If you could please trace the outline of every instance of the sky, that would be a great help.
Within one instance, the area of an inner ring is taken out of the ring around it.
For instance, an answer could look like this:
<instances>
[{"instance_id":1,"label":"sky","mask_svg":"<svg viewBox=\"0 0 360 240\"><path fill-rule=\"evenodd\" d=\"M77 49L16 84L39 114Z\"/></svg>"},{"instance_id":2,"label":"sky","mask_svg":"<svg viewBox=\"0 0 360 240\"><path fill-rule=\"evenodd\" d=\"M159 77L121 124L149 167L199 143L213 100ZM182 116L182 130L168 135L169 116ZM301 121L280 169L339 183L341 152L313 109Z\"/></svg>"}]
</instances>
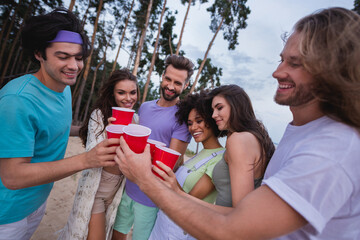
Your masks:
<instances>
[{"instance_id":1,"label":"sky","mask_svg":"<svg viewBox=\"0 0 360 240\"><path fill-rule=\"evenodd\" d=\"M248 17L246 29L240 30L238 40L239 44L234 51L229 51L227 42L223 38L222 33L218 34L208 56L215 66L223 68L223 75L221 79L221 84L236 84L242 87L249 95L253 105L257 118L263 122L274 142L278 144L283 134L286 126L292 119L292 115L288 107L278 105L272 100L277 87L277 81L271 76L279 63L280 58L279 55L283 47L283 42L281 39L281 35L286 32L291 32L293 26L299 19L320 9L337 6L352 9L354 8L354 0L260 0L248 0L248 5L251 11ZM209 43L213 36L209 28L210 22L210 14L205 10L210 4L201 5L199 3L191 7L183 36L181 49L185 51L187 57L195 61L199 58L203 58ZM181 5L178 1L168 0L168 8L179 10L175 32L180 34L180 30L187 6ZM197 148L193 140L188 147L193 151ZM195 71L193 78L197 75ZM224 143L224 139L220 142Z\"/></svg>"},{"instance_id":2,"label":"sky","mask_svg":"<svg viewBox=\"0 0 360 240\"><path fill-rule=\"evenodd\" d=\"M248 0L247 5L252 12L248 15L247 27L239 31L238 44L235 50L229 51L227 42L223 40L222 31L218 34L208 56L214 66L221 67L223 72L221 79L221 84L236 84L242 87L249 95L257 118L263 122L274 142L278 143L283 135L286 125L293 119L288 107L278 105L272 100L277 87L277 81L271 76L278 64L280 59L279 55L283 48L282 33L291 32L293 26L299 19L320 9L337 6L349 9L354 9L354 0ZM210 0L208 4L200 4L196 0L196 5L191 7L186 24L181 47L189 58L194 62L199 58L203 59L206 50L213 35L209 28L210 22L210 15L206 10L214 0ZM179 36L187 6L181 4L179 0L167 0L167 6L172 10L178 10L176 25L174 31ZM118 61L123 66L127 66L129 54L121 49ZM152 80L157 87L161 78L153 72ZM192 139L188 149L195 151L196 144ZM107 56L115 58L117 48ZM220 143L226 144L223 138ZM195 79L196 71L191 80Z\"/></svg>"}]
</instances>

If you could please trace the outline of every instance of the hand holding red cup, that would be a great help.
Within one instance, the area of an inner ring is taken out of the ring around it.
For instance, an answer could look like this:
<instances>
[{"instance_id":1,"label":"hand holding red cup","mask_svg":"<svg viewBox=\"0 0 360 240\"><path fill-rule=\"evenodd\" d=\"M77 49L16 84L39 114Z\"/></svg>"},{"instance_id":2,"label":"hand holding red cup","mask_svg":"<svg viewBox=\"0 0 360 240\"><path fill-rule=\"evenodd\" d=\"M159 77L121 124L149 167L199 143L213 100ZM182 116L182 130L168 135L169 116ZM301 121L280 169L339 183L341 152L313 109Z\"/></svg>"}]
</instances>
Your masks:
<instances>
[{"instance_id":1,"label":"hand holding red cup","mask_svg":"<svg viewBox=\"0 0 360 240\"><path fill-rule=\"evenodd\" d=\"M120 139L120 138L123 134L123 128L126 126L124 125L110 125L105 128L107 134L107 138L109 139L111 138L115 138ZM111 145L114 146L119 146L119 144L115 145Z\"/></svg>"},{"instance_id":2,"label":"hand holding red cup","mask_svg":"<svg viewBox=\"0 0 360 240\"><path fill-rule=\"evenodd\" d=\"M123 130L124 133L123 136L129 147L133 152L138 153L143 153L149 136L151 133L151 129L141 125L133 124L129 124L129 125L124 127Z\"/></svg>"},{"instance_id":3,"label":"hand holding red cup","mask_svg":"<svg viewBox=\"0 0 360 240\"><path fill-rule=\"evenodd\" d=\"M172 169L173 169L178 159L181 155L180 153L174 150L164 146L155 145L155 151L154 156L152 160L152 164L158 167L158 166L155 161L159 161L163 163ZM153 171L153 173L157 176L161 178L157 173Z\"/></svg>"},{"instance_id":4,"label":"hand holding red cup","mask_svg":"<svg viewBox=\"0 0 360 240\"><path fill-rule=\"evenodd\" d=\"M154 158L155 148L156 145L160 146L164 146L165 148L166 144L165 143L151 139L148 139L147 142L148 143L150 144L150 151L152 160Z\"/></svg>"},{"instance_id":5,"label":"hand holding red cup","mask_svg":"<svg viewBox=\"0 0 360 240\"><path fill-rule=\"evenodd\" d=\"M119 107L112 107L112 118L113 116L116 120L112 122L112 124L127 125L131 123L132 121L135 110L127 108Z\"/></svg>"}]
</instances>

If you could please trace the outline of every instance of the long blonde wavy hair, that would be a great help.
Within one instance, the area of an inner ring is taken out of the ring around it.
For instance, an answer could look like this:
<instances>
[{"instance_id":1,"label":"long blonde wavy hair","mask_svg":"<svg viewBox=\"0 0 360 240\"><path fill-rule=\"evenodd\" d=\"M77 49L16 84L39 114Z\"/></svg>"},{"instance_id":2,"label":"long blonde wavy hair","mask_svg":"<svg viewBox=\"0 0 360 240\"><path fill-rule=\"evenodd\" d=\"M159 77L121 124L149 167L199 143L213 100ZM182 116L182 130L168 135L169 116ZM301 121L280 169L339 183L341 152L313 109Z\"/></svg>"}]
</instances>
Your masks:
<instances>
[{"instance_id":1,"label":"long blonde wavy hair","mask_svg":"<svg viewBox=\"0 0 360 240\"><path fill-rule=\"evenodd\" d=\"M295 24L294 29L300 36L300 44L299 49L305 69L314 76L313 91L314 96L320 100L320 105L323 112L328 116L338 121L354 127L360 132L360 15L350 10L342 8L328 8L315 13L301 19Z\"/></svg>"}]
</instances>

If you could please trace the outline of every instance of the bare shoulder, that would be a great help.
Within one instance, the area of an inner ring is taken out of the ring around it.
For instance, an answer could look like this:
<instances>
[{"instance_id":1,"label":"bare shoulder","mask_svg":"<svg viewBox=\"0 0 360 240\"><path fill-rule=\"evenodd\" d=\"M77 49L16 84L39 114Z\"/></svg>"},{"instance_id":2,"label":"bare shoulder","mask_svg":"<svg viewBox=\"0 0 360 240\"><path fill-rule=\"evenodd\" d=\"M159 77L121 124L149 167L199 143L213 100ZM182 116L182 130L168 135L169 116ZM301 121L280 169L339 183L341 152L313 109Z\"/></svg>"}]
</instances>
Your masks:
<instances>
[{"instance_id":1,"label":"bare shoulder","mask_svg":"<svg viewBox=\"0 0 360 240\"><path fill-rule=\"evenodd\" d=\"M236 132L229 135L226 144L226 150L227 148L229 162L238 159L248 159L249 162L253 163L255 158L256 159L259 157L261 152L261 148L259 143L257 139L252 133L248 132Z\"/></svg>"},{"instance_id":2,"label":"bare shoulder","mask_svg":"<svg viewBox=\"0 0 360 240\"><path fill-rule=\"evenodd\" d=\"M227 139L227 144L231 144L229 145L235 144L243 146L256 146L258 145L258 141L256 137L251 133L249 132L233 132Z\"/></svg>"}]
</instances>

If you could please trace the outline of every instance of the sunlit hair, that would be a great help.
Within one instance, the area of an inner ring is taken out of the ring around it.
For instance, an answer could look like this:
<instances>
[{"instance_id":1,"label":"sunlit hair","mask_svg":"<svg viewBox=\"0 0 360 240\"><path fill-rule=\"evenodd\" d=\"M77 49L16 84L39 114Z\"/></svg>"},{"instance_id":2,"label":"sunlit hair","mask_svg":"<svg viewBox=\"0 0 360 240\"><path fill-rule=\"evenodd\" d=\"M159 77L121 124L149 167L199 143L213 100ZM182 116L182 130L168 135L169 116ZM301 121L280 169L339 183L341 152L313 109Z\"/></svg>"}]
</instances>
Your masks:
<instances>
[{"instance_id":1,"label":"sunlit hair","mask_svg":"<svg viewBox=\"0 0 360 240\"><path fill-rule=\"evenodd\" d=\"M305 17L298 21L294 27L294 31L300 34L300 45L299 49L305 69L314 76L313 89L314 96L319 99L321 109L327 116L356 128L360 132L360 16L355 12L342 8L329 8L315 13Z\"/></svg>"},{"instance_id":2,"label":"sunlit hair","mask_svg":"<svg viewBox=\"0 0 360 240\"><path fill-rule=\"evenodd\" d=\"M176 69L181 70L186 70L187 72L187 78L185 82L187 83L192 75L194 71L194 64L187 58L183 56L179 55L169 55L165 60L165 68L164 73L165 73L168 66L171 65Z\"/></svg>"},{"instance_id":3,"label":"sunlit hair","mask_svg":"<svg viewBox=\"0 0 360 240\"><path fill-rule=\"evenodd\" d=\"M253 134L257 139L260 145L262 150L260 158L258 162L256 162L254 166L261 165L262 172L263 174L275 150L275 147L264 125L256 118L250 99L246 93L242 88L237 85L224 85L219 87L212 90L208 95L208 105L212 106L211 105L212 101L215 96L222 96L231 107L229 120L227 121L228 131L233 132L249 132ZM211 109L211 114L213 111Z\"/></svg>"},{"instance_id":4,"label":"sunlit hair","mask_svg":"<svg viewBox=\"0 0 360 240\"><path fill-rule=\"evenodd\" d=\"M107 119L112 116L112 107L117 106L114 95L114 91L115 85L119 82L124 80L128 80L132 81L136 83L137 91L137 99L139 102L140 95L139 88L136 76L133 75L129 70L124 68L125 69L117 70L113 71L111 75L101 88L98 95L97 99L92 108L90 112L91 114L94 110L99 109L103 116L102 122L104 127L95 135L98 136L104 132L105 128L108 124ZM81 129L80 127L79 135L81 139L84 146L86 145L88 128L88 124L91 118L90 113L86 119L83 123ZM95 121L97 119L91 119Z\"/></svg>"},{"instance_id":5,"label":"sunlit hair","mask_svg":"<svg viewBox=\"0 0 360 240\"><path fill-rule=\"evenodd\" d=\"M82 48L82 55L85 60L89 56L90 52L90 43L88 38L86 34L84 33L82 24L75 14L68 10L64 8L57 8L51 12L43 15L33 16L27 21L21 33L22 45L23 48L30 56L35 63L39 63L37 59L34 56L35 53L40 53L42 57L46 60L46 56L45 51L52 43L48 43L55 38L60 30L65 30L79 33L83 41Z\"/></svg>"},{"instance_id":6,"label":"sunlit hair","mask_svg":"<svg viewBox=\"0 0 360 240\"><path fill-rule=\"evenodd\" d=\"M220 131L217 126L215 121L212 117L211 111L212 113L211 105L207 105L206 96L207 94L204 90L198 93L189 94L177 103L178 109L175 115L179 124L184 124L188 125L188 117L191 110L195 109L199 115L203 118L206 127L210 128L214 135L218 137L222 137L226 135L226 133Z\"/></svg>"}]
</instances>

